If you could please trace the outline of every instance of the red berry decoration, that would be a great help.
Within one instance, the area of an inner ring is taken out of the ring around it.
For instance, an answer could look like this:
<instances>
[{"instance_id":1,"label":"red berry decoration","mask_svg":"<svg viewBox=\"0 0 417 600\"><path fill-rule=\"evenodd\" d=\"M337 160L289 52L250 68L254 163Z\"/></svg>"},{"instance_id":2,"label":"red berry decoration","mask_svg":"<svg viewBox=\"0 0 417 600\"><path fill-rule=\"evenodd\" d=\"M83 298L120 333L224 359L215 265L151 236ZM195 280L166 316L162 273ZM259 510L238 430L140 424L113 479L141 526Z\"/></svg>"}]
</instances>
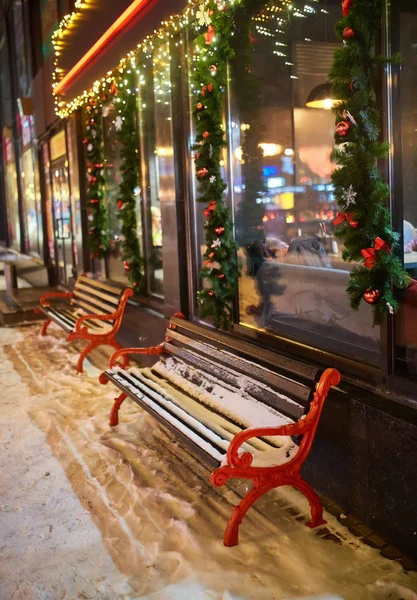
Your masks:
<instances>
[{"instance_id":1,"label":"red berry decoration","mask_svg":"<svg viewBox=\"0 0 417 600\"><path fill-rule=\"evenodd\" d=\"M117 206L119 210L123 209L124 208L124 204L122 200L120 200L117 202Z\"/></svg>"},{"instance_id":2,"label":"red berry decoration","mask_svg":"<svg viewBox=\"0 0 417 600\"><path fill-rule=\"evenodd\" d=\"M97 199L92 199L89 201L93 204L96 204L100 201Z\"/></svg>"},{"instance_id":3,"label":"red berry decoration","mask_svg":"<svg viewBox=\"0 0 417 600\"><path fill-rule=\"evenodd\" d=\"M343 31L343 37L346 39L350 39L354 37L355 35L355 31L350 27L346 27Z\"/></svg>"},{"instance_id":4,"label":"red berry decoration","mask_svg":"<svg viewBox=\"0 0 417 600\"><path fill-rule=\"evenodd\" d=\"M89 139L88 138L84 138L82 143L85 145L89 143Z\"/></svg>"},{"instance_id":5,"label":"red berry decoration","mask_svg":"<svg viewBox=\"0 0 417 600\"><path fill-rule=\"evenodd\" d=\"M351 0L342 0L342 8L343 16L345 17L349 16L350 11L353 1Z\"/></svg>"},{"instance_id":6,"label":"red berry decoration","mask_svg":"<svg viewBox=\"0 0 417 600\"><path fill-rule=\"evenodd\" d=\"M219 236L223 235L223 234L225 230L225 228L221 226L222 227L219 227L215 228L215 233Z\"/></svg>"},{"instance_id":7,"label":"red berry decoration","mask_svg":"<svg viewBox=\"0 0 417 600\"><path fill-rule=\"evenodd\" d=\"M202 103L198 103L197 105L197 109L200 111L204 109L204 105Z\"/></svg>"},{"instance_id":8,"label":"red berry decoration","mask_svg":"<svg viewBox=\"0 0 417 600\"><path fill-rule=\"evenodd\" d=\"M349 131L350 127L350 123L346 121L340 121L336 126L336 132L339 136L343 137L347 135Z\"/></svg>"},{"instance_id":9,"label":"red berry decoration","mask_svg":"<svg viewBox=\"0 0 417 600\"><path fill-rule=\"evenodd\" d=\"M222 273L221 272L218 276L219 279L223 280L225 277L226 276Z\"/></svg>"},{"instance_id":10,"label":"red berry decoration","mask_svg":"<svg viewBox=\"0 0 417 600\"><path fill-rule=\"evenodd\" d=\"M212 297L214 296L214 291L212 290L211 289L208 293L209 296Z\"/></svg>"},{"instance_id":11,"label":"red berry decoration","mask_svg":"<svg viewBox=\"0 0 417 600\"><path fill-rule=\"evenodd\" d=\"M203 138L205 139L209 137L210 133L211 132L205 131L204 131L202 135Z\"/></svg>"},{"instance_id":12,"label":"red berry decoration","mask_svg":"<svg viewBox=\"0 0 417 600\"><path fill-rule=\"evenodd\" d=\"M374 290L370 288L368 288L365 292L363 296L363 298L368 304L372 305L377 303L380 297L380 293L378 290Z\"/></svg>"},{"instance_id":13,"label":"red berry decoration","mask_svg":"<svg viewBox=\"0 0 417 600\"><path fill-rule=\"evenodd\" d=\"M130 266L128 262L129 261L124 261L124 270L127 272L131 271L130 270Z\"/></svg>"}]
</instances>

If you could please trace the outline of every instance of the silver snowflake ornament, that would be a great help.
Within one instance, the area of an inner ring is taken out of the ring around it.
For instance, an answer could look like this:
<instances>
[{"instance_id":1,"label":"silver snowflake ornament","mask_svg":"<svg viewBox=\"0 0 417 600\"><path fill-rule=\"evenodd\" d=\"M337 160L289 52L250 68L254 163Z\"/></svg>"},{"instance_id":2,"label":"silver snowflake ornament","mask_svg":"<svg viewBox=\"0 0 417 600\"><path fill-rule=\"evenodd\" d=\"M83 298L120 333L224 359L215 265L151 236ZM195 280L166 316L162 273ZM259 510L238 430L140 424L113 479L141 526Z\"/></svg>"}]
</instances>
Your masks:
<instances>
[{"instance_id":1,"label":"silver snowflake ornament","mask_svg":"<svg viewBox=\"0 0 417 600\"><path fill-rule=\"evenodd\" d=\"M211 248L213 248L220 247L221 245L221 241L220 239L216 239L211 246Z\"/></svg>"},{"instance_id":2,"label":"silver snowflake ornament","mask_svg":"<svg viewBox=\"0 0 417 600\"><path fill-rule=\"evenodd\" d=\"M391 315L394 314L394 309L390 303L388 302L386 303L387 307L388 310Z\"/></svg>"},{"instance_id":3,"label":"silver snowflake ornament","mask_svg":"<svg viewBox=\"0 0 417 600\"><path fill-rule=\"evenodd\" d=\"M210 183L214 183L216 181L216 177L214 175L209 178Z\"/></svg>"},{"instance_id":4,"label":"silver snowflake ornament","mask_svg":"<svg viewBox=\"0 0 417 600\"><path fill-rule=\"evenodd\" d=\"M88 217L88 221L92 222L93 220L94 222L94 217L93 215L89 215Z\"/></svg>"},{"instance_id":5,"label":"silver snowflake ornament","mask_svg":"<svg viewBox=\"0 0 417 600\"><path fill-rule=\"evenodd\" d=\"M357 192L355 192L352 185L350 185L348 189L344 191L341 197L346 207L348 208L353 205L355 205L356 201Z\"/></svg>"},{"instance_id":6,"label":"silver snowflake ornament","mask_svg":"<svg viewBox=\"0 0 417 600\"><path fill-rule=\"evenodd\" d=\"M117 131L120 131L122 126L122 117L119 115L118 115L115 120L114 124Z\"/></svg>"},{"instance_id":7,"label":"silver snowflake ornament","mask_svg":"<svg viewBox=\"0 0 417 600\"><path fill-rule=\"evenodd\" d=\"M203 8L200 8L196 13L196 18L199 26L202 27L202 26L211 24L211 21L210 16L208 11L203 10Z\"/></svg>"},{"instance_id":8,"label":"silver snowflake ornament","mask_svg":"<svg viewBox=\"0 0 417 600\"><path fill-rule=\"evenodd\" d=\"M93 146L90 142L87 146L88 153L89 152L91 152L93 148Z\"/></svg>"}]
</instances>

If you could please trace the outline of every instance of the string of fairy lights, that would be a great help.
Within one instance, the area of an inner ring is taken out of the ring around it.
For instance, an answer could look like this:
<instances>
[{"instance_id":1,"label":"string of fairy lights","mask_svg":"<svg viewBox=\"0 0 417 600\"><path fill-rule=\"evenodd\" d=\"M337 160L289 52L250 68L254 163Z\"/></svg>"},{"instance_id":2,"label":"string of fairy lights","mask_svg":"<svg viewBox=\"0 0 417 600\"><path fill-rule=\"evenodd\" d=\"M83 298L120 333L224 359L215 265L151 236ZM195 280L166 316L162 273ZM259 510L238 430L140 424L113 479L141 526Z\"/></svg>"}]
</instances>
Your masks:
<instances>
[{"instance_id":1,"label":"string of fairy lights","mask_svg":"<svg viewBox=\"0 0 417 600\"><path fill-rule=\"evenodd\" d=\"M88 103L91 97L100 97L108 92L117 80L120 87L120 76L125 70L134 69L138 75L137 86L144 83L142 64L151 59L156 67L164 58L165 62L163 81L154 81L154 88L157 100L162 88L170 85L169 76L169 63L170 59L169 42L180 32L192 25L202 26L201 17L209 0L200 1L190 0L186 8L180 13L161 23L161 27L149 35L124 57L114 69L106 73L101 79L94 82L89 90L85 90L78 96L68 101L59 93L55 93L55 89L65 73L59 65L59 59L65 48L65 39L73 31L77 21L91 0L76 0L74 11L63 18L52 37L52 42L55 54L52 90L54 94L56 114L62 118L66 118L72 113ZM316 11L315 7L301 2L299 8L293 0L281 0L267 4L262 12L257 14L253 19L256 32L262 35L274 38L284 35L290 17L305 18ZM286 45L281 39L276 39L273 54L283 58L287 57L285 50ZM242 0L218 0L219 10L238 6ZM313 5L321 0L309 0ZM176 47L183 42L179 40L175 42ZM164 47L162 55L160 47Z\"/></svg>"}]
</instances>

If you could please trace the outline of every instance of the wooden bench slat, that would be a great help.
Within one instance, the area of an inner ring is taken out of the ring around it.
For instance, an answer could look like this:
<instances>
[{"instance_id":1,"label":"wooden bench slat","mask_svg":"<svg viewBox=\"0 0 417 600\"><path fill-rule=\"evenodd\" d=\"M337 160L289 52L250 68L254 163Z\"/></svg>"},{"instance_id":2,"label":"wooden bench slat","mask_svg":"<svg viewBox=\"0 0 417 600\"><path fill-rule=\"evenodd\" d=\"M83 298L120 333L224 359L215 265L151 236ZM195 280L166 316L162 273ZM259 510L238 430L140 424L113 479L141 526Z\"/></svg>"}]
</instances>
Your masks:
<instances>
[{"instance_id":1,"label":"wooden bench slat","mask_svg":"<svg viewBox=\"0 0 417 600\"><path fill-rule=\"evenodd\" d=\"M61 326L67 331L73 331L74 327L75 327L75 323L71 322L68 318L62 315L61 313L54 309L49 308L45 310L45 314L50 318Z\"/></svg>"},{"instance_id":2,"label":"wooden bench slat","mask_svg":"<svg viewBox=\"0 0 417 600\"><path fill-rule=\"evenodd\" d=\"M170 321L176 328L178 332L187 336L214 343L216 346L221 345L227 350L231 349L242 354L249 360L256 359L261 364L265 364L272 367L286 371L312 381L316 381L321 371L320 369L299 362L295 360L236 338L213 329L196 324L174 316Z\"/></svg>"},{"instance_id":3,"label":"wooden bench slat","mask_svg":"<svg viewBox=\"0 0 417 600\"><path fill-rule=\"evenodd\" d=\"M168 353L181 361L205 372L207 380L207 373L214 381L219 380L230 386L242 394L246 392L258 400L285 414L293 419L299 419L305 412L305 408L282 394L276 392L268 386L258 382L250 376L245 375L241 372L237 373L224 365L220 367L210 360L202 357L189 351L176 347L169 343L165 343L164 348Z\"/></svg>"},{"instance_id":4,"label":"wooden bench slat","mask_svg":"<svg viewBox=\"0 0 417 600\"><path fill-rule=\"evenodd\" d=\"M91 314L104 315L109 314L101 309L99 309L88 302L76 298L74 304L81 307L85 310L87 314Z\"/></svg>"},{"instance_id":5,"label":"wooden bench slat","mask_svg":"<svg viewBox=\"0 0 417 600\"><path fill-rule=\"evenodd\" d=\"M104 314L110 314L116 311L117 305L116 307L110 304L102 302L101 300L94 297L88 294L75 290L74 293L74 301L77 303L84 300L93 306L97 306L96 311L100 309L104 311Z\"/></svg>"},{"instance_id":6,"label":"wooden bench slat","mask_svg":"<svg viewBox=\"0 0 417 600\"><path fill-rule=\"evenodd\" d=\"M176 331L169 330L166 335L181 346L187 348L189 347L210 358L216 362L224 366L230 366L235 370L243 374L248 374L260 382L279 391L284 394L297 399L297 401L305 407L308 407L311 393L310 387L281 375L277 374L266 368L251 361L244 359L224 350L220 350L213 346L187 337ZM296 412L292 416L296 416Z\"/></svg>"},{"instance_id":7,"label":"wooden bench slat","mask_svg":"<svg viewBox=\"0 0 417 600\"><path fill-rule=\"evenodd\" d=\"M74 292L78 289L98 297L117 307L120 300L120 296L116 296L108 294L100 290L100 289L88 286L79 280L77 280L76 286Z\"/></svg>"},{"instance_id":8,"label":"wooden bench slat","mask_svg":"<svg viewBox=\"0 0 417 600\"><path fill-rule=\"evenodd\" d=\"M122 294L124 290L110 285L99 280L96 280L82 275L76 280L82 282L86 285L101 289L106 290L114 295L119 298Z\"/></svg>"},{"instance_id":9,"label":"wooden bench slat","mask_svg":"<svg viewBox=\"0 0 417 600\"><path fill-rule=\"evenodd\" d=\"M140 392L136 393L125 385L125 380L113 372L110 377L112 381L120 384L118 387L127 393L132 399L146 410L151 413L165 426L183 435L188 442L194 444L197 449L202 452L211 459L211 463L215 466L219 465L222 461L223 455L220 451L216 449L213 445L199 437L191 434L191 430L187 427L177 418L172 415L166 410L155 402L143 394L139 396Z\"/></svg>"}]
</instances>

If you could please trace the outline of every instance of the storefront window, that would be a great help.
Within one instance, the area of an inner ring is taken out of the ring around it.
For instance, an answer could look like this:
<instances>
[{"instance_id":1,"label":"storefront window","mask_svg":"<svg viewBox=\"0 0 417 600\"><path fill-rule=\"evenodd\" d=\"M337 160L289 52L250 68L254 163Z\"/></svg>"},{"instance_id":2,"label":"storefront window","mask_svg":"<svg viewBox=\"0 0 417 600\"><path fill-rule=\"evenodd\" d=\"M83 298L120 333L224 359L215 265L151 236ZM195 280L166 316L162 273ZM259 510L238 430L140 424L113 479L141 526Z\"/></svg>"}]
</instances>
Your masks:
<instances>
[{"instance_id":1,"label":"storefront window","mask_svg":"<svg viewBox=\"0 0 417 600\"><path fill-rule=\"evenodd\" d=\"M38 170L38 163L35 150L32 144L33 132L34 125L32 116L27 116L23 115L21 119L23 151L21 159L21 171L23 198L24 210L26 217L27 227L28 247L29 251L40 256L43 241L42 230L42 222L40 200L39 180L36 174Z\"/></svg>"},{"instance_id":2,"label":"storefront window","mask_svg":"<svg viewBox=\"0 0 417 600\"><path fill-rule=\"evenodd\" d=\"M335 167L331 159L334 141L334 119L330 101L317 105L315 101L319 90L327 84L337 42L333 29L340 16L340 1L317 1L312 6L299 3L283 6L278 12L274 3L265 3L260 13L258 3L250 21L245 15L235 33L236 58L231 67L232 118L229 126L232 155L232 176L236 238L239 246L238 255L242 269L239 281L239 319L241 324L292 338L322 349L379 363L379 328L373 328L370 306L363 305L358 312L351 311L346 291L350 267L341 259L342 245L335 237L333 221L337 212L330 175Z\"/></svg>"},{"instance_id":3,"label":"storefront window","mask_svg":"<svg viewBox=\"0 0 417 600\"><path fill-rule=\"evenodd\" d=\"M109 215L110 237L109 266L109 274L111 279L124 282L126 281L126 277L123 266L121 247L121 224L118 218L118 210L117 205L121 180L121 166L120 145L117 137L118 115L115 103L112 102L105 105L102 112L103 116L104 147L106 185L106 199Z\"/></svg>"},{"instance_id":4,"label":"storefront window","mask_svg":"<svg viewBox=\"0 0 417 600\"><path fill-rule=\"evenodd\" d=\"M46 223L47 241L49 257L52 263L55 264L55 248L54 237L53 218L51 184L51 176L49 156L49 148L47 143L42 144L42 162L45 184L44 188L45 192L44 200L45 206L45 215Z\"/></svg>"},{"instance_id":5,"label":"storefront window","mask_svg":"<svg viewBox=\"0 0 417 600\"><path fill-rule=\"evenodd\" d=\"M10 246L16 250L20 250L20 227L19 222L18 199L16 169L14 158L11 130L5 129L3 133L3 147L5 170L5 183L8 221L7 226Z\"/></svg>"},{"instance_id":6,"label":"storefront window","mask_svg":"<svg viewBox=\"0 0 417 600\"><path fill-rule=\"evenodd\" d=\"M71 197L72 215L74 242L74 255L77 268L80 273L83 269L83 248L82 225L82 218L80 196L79 167L78 162L76 124L75 117L73 114L70 118L67 124L67 134L68 152L69 172L71 184Z\"/></svg>"},{"instance_id":7,"label":"storefront window","mask_svg":"<svg viewBox=\"0 0 417 600\"><path fill-rule=\"evenodd\" d=\"M162 228L161 203L175 201L175 184L174 155L172 131L171 89L169 47L166 43L154 52L152 63L145 63L140 74L139 108L142 155L142 175L147 193L144 197L145 233L144 247L147 270L148 288L151 294L163 297Z\"/></svg>"},{"instance_id":8,"label":"storefront window","mask_svg":"<svg viewBox=\"0 0 417 600\"><path fill-rule=\"evenodd\" d=\"M401 103L399 116L400 126L397 133L401 132L401 159L401 171L396 177L402 181L402 199L400 194L395 195L395 204L402 203L403 225L403 251L404 265L411 277L417 280L417 204L416 200L417 178L417 154L416 147L417 115L415 99L417 90L417 7L411 7L409 3L400 2L394 14L398 21L397 27L401 34L399 38L399 50L402 55L400 86ZM413 284L402 298L403 304L396 318L396 342L397 346L396 361L397 370L401 373L417 377L417 284Z\"/></svg>"}]
</instances>

